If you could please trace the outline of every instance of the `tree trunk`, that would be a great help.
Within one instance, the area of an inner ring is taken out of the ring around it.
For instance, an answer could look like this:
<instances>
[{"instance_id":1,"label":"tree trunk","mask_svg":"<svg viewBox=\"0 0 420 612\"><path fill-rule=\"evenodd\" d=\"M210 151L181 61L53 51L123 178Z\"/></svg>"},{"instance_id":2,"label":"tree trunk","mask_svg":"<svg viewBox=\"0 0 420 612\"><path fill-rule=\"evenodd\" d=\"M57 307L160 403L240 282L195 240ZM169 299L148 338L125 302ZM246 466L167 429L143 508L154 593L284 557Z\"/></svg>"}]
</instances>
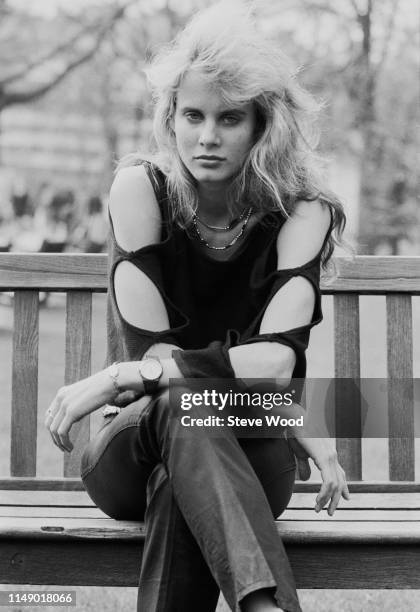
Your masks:
<instances>
[{"instance_id":1,"label":"tree trunk","mask_svg":"<svg viewBox=\"0 0 420 612\"><path fill-rule=\"evenodd\" d=\"M375 171L376 167L377 141L375 125L375 78L371 63L371 34L372 0L368 0L366 13L357 15L363 33L362 54L360 65L360 89L359 124L362 133L363 147L360 161L361 175L359 203L360 207L358 237L359 254L371 254L373 249L372 230L369 221L370 217L369 210L373 203L377 189Z\"/></svg>"}]
</instances>

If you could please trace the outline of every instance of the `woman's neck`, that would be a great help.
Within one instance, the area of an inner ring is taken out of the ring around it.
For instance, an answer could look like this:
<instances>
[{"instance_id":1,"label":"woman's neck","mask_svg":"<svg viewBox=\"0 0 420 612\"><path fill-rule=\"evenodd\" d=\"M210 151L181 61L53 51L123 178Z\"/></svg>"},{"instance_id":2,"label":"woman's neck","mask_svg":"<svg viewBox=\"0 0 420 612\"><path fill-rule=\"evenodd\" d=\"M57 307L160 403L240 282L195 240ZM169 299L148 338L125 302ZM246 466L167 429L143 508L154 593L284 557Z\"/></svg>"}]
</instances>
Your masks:
<instances>
[{"instance_id":1,"label":"woman's neck","mask_svg":"<svg viewBox=\"0 0 420 612\"><path fill-rule=\"evenodd\" d=\"M207 185L204 187L199 187L198 192L198 207L197 212L198 216L208 222L224 223L228 224L232 219L233 212L229 208L227 201L227 190L225 186L222 187L218 185Z\"/></svg>"}]
</instances>

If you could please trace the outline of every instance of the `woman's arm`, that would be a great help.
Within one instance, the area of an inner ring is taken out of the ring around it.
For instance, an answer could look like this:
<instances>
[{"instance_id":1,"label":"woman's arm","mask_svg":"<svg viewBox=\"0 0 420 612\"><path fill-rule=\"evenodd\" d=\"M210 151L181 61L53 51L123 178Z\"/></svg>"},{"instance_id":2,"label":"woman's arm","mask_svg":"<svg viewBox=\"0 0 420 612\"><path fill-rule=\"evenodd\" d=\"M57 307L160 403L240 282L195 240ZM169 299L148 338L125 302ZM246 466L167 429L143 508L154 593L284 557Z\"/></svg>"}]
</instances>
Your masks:
<instances>
[{"instance_id":1,"label":"woman's arm","mask_svg":"<svg viewBox=\"0 0 420 612\"><path fill-rule=\"evenodd\" d=\"M143 166L135 166L121 169L116 176L110 192L109 210L116 241L121 248L128 252L134 251L142 247L159 242L161 231L161 214L154 190ZM123 260L117 264L114 275L114 283L117 306L123 318L135 327L155 331L166 330L169 326L168 315L162 298L155 284L129 260Z\"/></svg>"},{"instance_id":2,"label":"woman's arm","mask_svg":"<svg viewBox=\"0 0 420 612\"><path fill-rule=\"evenodd\" d=\"M311 202L301 201L296 206L292 216L282 226L277 239L278 270L298 267L312 260L320 252L331 221L329 209L318 201ZM261 322L259 334L282 332L309 324L313 313L315 301L314 290L310 282L302 276L294 276L274 295L267 307ZM229 348L229 355L233 368L239 377L244 378L262 377L283 379L283 386L288 386L292 375L296 360L295 353L291 347L273 342L260 342Z\"/></svg>"},{"instance_id":3,"label":"woman's arm","mask_svg":"<svg viewBox=\"0 0 420 612\"><path fill-rule=\"evenodd\" d=\"M316 424L308 422L308 415L298 403L291 406L282 408L284 417L293 418L304 417L304 427L291 427L288 432L291 444L298 460L300 474L303 479L309 478L310 469L307 463L307 455L311 457L321 473L323 483L316 499L315 509L318 513L329 501L328 514L333 515L341 497L349 500L349 493L345 478L345 474L338 462L337 454L332 440L323 437L321 432L315 437L308 437L317 429ZM311 260L320 251L331 221L329 209L318 202L300 202L291 218L283 225L277 240L278 269L296 268ZM273 297L268 305L261 323L260 333L279 332L309 324L313 313L315 300L314 291L309 281L301 276L293 276ZM265 361L271 364L273 377L281 377L288 385L292 375L296 359L293 349L281 344L260 342L262 343L235 347L229 350L230 359L235 370L247 371L249 378L258 377L255 362L262 357L261 351L265 352Z\"/></svg>"},{"instance_id":4,"label":"woman's arm","mask_svg":"<svg viewBox=\"0 0 420 612\"><path fill-rule=\"evenodd\" d=\"M116 242L120 249L128 254L140 248L159 241L161 233L161 214L152 184L143 166L134 166L120 170L114 180L110 193L109 211ZM85 379L59 389L51 404L46 412L45 425L49 430L55 444L62 450L72 451L69 433L74 423L103 405L116 401L116 388L107 368ZM116 305L122 318L132 326L158 332L169 328L168 314L158 289L151 279L132 264L127 256L116 265L114 278L110 278L110 284L114 282ZM133 363L129 361L125 364L131 377L131 383L125 388L143 393L143 389L139 374L133 367ZM161 342L154 347L156 356L170 357L170 346ZM123 330L108 329L108 336L111 332L116 341L124 345ZM115 255L114 249L111 249L110 262ZM127 354L125 348L122 353Z\"/></svg>"}]
</instances>

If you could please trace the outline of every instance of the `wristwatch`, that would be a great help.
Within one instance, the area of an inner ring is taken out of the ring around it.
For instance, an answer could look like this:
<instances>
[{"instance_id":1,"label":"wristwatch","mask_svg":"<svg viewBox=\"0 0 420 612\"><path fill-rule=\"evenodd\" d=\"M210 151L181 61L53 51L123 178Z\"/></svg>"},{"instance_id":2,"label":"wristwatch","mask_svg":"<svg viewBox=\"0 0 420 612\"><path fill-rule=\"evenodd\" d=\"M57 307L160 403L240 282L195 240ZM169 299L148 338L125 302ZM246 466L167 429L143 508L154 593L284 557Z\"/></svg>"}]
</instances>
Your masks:
<instances>
[{"instance_id":1,"label":"wristwatch","mask_svg":"<svg viewBox=\"0 0 420 612\"><path fill-rule=\"evenodd\" d=\"M163 373L163 369L162 365L160 361L156 356L152 358L148 358L139 362L138 370L143 382L146 395L153 394L158 388L159 381Z\"/></svg>"}]
</instances>

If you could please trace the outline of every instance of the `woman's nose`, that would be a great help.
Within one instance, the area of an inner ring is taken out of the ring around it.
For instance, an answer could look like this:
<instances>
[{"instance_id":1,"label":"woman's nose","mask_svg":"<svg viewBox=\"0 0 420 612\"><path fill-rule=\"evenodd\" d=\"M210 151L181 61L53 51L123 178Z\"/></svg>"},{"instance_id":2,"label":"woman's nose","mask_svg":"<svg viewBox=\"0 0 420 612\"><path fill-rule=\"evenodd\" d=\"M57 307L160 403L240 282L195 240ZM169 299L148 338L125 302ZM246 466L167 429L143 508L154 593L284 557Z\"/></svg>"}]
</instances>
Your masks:
<instances>
[{"instance_id":1,"label":"woman's nose","mask_svg":"<svg viewBox=\"0 0 420 612\"><path fill-rule=\"evenodd\" d=\"M202 128L199 139L199 144L203 146L217 145L220 144L220 137L218 133L217 127L214 122L208 121L203 123Z\"/></svg>"}]
</instances>

